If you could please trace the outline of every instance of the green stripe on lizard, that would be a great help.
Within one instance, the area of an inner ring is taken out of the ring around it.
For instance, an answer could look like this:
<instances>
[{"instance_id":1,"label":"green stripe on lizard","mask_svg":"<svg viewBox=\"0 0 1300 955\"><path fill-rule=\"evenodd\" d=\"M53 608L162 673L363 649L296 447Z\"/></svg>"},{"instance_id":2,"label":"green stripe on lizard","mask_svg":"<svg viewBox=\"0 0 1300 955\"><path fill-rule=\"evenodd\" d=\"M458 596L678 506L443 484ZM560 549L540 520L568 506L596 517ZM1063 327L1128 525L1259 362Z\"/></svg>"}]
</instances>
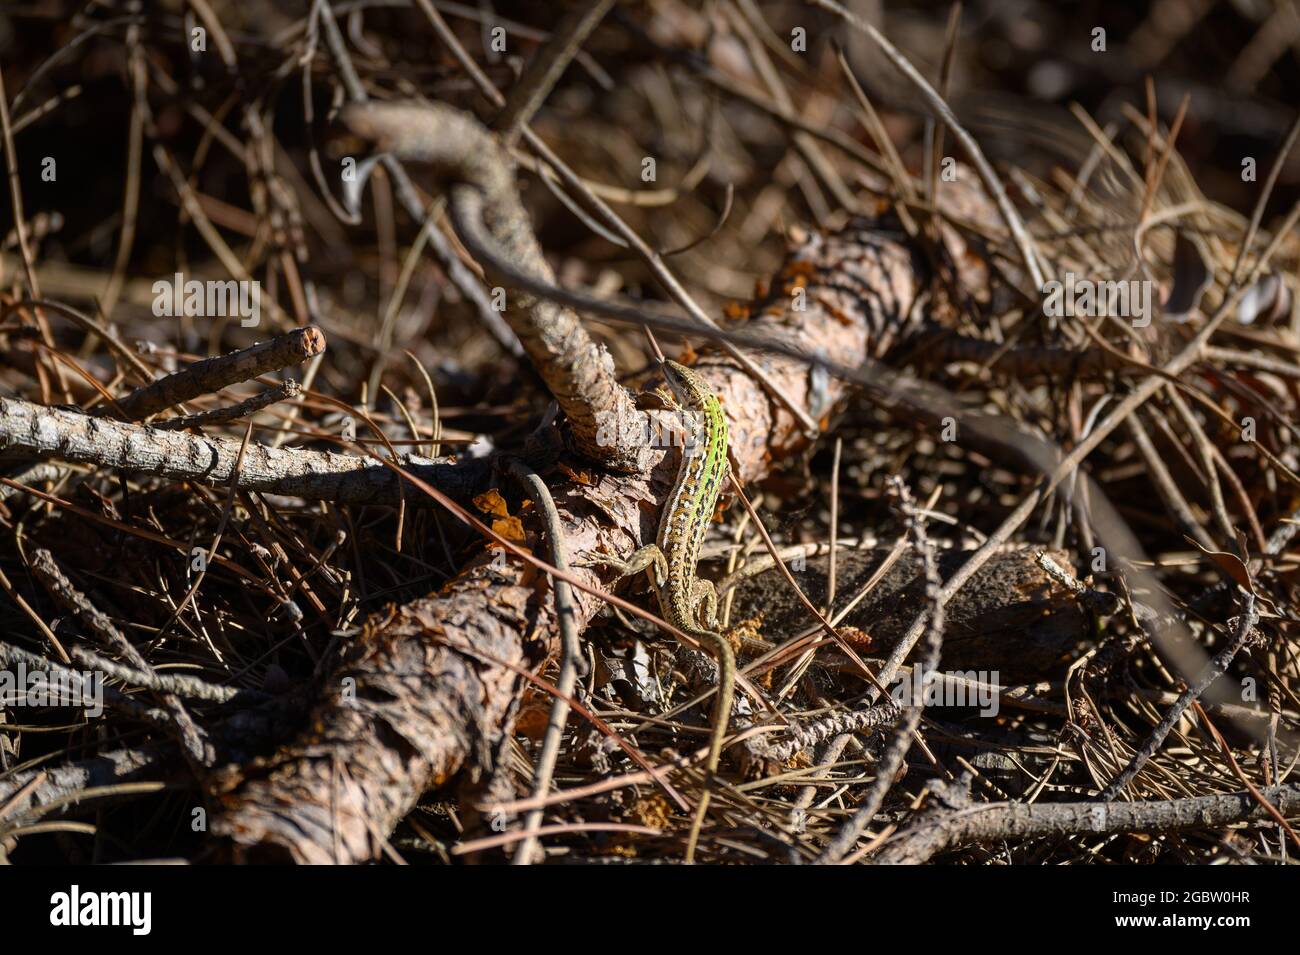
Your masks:
<instances>
[{"instance_id":1,"label":"green stripe on lizard","mask_svg":"<svg viewBox=\"0 0 1300 955\"><path fill-rule=\"evenodd\" d=\"M712 714L713 727L705 767L710 778L696 811L687 844L685 861L692 862L700 828L708 806L713 776L717 769L734 696L735 662L732 648L723 636L711 628L716 626L717 595L712 582L696 577L696 564L728 471L728 427L725 412L705 381L695 371L668 359L662 368L680 409L690 413L682 415L686 435L676 480L662 515L656 542L639 549L621 568L621 577L649 570L663 618L674 627L699 641L717 657L719 683Z\"/></svg>"}]
</instances>

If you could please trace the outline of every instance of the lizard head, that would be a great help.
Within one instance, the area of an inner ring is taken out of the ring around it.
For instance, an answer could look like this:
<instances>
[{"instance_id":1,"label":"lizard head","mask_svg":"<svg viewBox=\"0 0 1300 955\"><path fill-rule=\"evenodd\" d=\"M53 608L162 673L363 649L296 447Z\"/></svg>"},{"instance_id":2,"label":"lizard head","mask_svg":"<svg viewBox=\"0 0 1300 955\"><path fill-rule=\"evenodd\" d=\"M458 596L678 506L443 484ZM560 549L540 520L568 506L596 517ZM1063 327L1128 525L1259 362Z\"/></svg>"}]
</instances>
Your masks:
<instances>
[{"instance_id":1,"label":"lizard head","mask_svg":"<svg viewBox=\"0 0 1300 955\"><path fill-rule=\"evenodd\" d=\"M707 392L708 388L698 374L688 367L670 359L664 359L662 366L663 374L678 403L684 406L690 401L692 393L698 394L702 392Z\"/></svg>"}]
</instances>

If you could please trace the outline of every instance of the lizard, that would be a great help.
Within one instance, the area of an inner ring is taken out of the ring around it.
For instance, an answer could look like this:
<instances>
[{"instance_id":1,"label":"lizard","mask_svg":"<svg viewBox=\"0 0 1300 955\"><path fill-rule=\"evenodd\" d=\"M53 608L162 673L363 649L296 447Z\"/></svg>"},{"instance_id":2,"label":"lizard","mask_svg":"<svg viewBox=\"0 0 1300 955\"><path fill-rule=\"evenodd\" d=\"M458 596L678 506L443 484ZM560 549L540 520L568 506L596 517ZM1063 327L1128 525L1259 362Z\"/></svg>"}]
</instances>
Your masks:
<instances>
[{"instance_id":1,"label":"lizard","mask_svg":"<svg viewBox=\"0 0 1300 955\"><path fill-rule=\"evenodd\" d=\"M664 620L711 651L718 663L718 687L711 718L713 724L705 766L709 780L698 804L687 841L685 861L691 864L711 792L711 780L717 769L733 701L736 669L734 651L726 639L716 631L717 595L713 582L696 576L699 554L729 469L727 418L718 399L698 372L667 358L661 367L685 426L681 460L672 490L662 513L655 542L641 547L625 562L601 561L619 569L619 580L647 571Z\"/></svg>"}]
</instances>

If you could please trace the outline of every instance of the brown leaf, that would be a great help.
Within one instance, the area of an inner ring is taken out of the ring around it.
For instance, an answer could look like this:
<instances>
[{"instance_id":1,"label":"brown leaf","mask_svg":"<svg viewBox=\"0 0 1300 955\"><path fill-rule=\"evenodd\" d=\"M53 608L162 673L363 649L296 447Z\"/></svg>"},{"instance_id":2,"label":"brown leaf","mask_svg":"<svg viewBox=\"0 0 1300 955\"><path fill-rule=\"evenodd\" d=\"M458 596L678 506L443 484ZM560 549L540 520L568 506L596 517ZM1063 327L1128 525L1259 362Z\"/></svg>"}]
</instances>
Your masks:
<instances>
[{"instance_id":1,"label":"brown leaf","mask_svg":"<svg viewBox=\"0 0 1300 955\"><path fill-rule=\"evenodd\" d=\"M522 522L515 516L506 516L492 521L492 529L503 538L513 543L520 544L524 543L526 539Z\"/></svg>"},{"instance_id":2,"label":"brown leaf","mask_svg":"<svg viewBox=\"0 0 1300 955\"><path fill-rule=\"evenodd\" d=\"M1226 552L1211 551L1203 547L1191 537L1185 538L1212 560L1220 569L1243 588L1252 594L1256 593L1247 567L1237 555Z\"/></svg>"},{"instance_id":3,"label":"brown leaf","mask_svg":"<svg viewBox=\"0 0 1300 955\"><path fill-rule=\"evenodd\" d=\"M549 719L550 702L549 695L530 687L525 693L516 724L516 732L521 734L534 741L540 741L544 735Z\"/></svg>"},{"instance_id":4,"label":"brown leaf","mask_svg":"<svg viewBox=\"0 0 1300 955\"><path fill-rule=\"evenodd\" d=\"M580 470L576 470L562 463L558 465L558 469L564 473L572 480L585 487L592 487L596 485L597 479L591 472L585 469Z\"/></svg>"},{"instance_id":5,"label":"brown leaf","mask_svg":"<svg viewBox=\"0 0 1300 955\"><path fill-rule=\"evenodd\" d=\"M493 488L474 497L472 501L481 512L497 517L508 517L509 513L507 504L497 489Z\"/></svg>"}]
</instances>

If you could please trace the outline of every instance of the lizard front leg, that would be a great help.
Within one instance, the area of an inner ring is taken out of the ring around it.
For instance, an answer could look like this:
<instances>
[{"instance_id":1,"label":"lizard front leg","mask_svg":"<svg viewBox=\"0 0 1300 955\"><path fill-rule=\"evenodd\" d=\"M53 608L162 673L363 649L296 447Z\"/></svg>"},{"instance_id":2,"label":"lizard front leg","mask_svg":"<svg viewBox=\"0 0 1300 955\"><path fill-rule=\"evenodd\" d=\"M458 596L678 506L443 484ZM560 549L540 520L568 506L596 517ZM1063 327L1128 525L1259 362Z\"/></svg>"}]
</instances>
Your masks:
<instances>
[{"instance_id":1,"label":"lizard front leg","mask_svg":"<svg viewBox=\"0 0 1300 955\"><path fill-rule=\"evenodd\" d=\"M613 568L617 571L617 575L611 586L615 587L627 578L646 571L651 572L651 578L656 588L663 586L667 579L668 569L666 557L658 545L652 543L639 548L626 561L611 557L595 556L574 564L583 567L605 566Z\"/></svg>"}]
</instances>

